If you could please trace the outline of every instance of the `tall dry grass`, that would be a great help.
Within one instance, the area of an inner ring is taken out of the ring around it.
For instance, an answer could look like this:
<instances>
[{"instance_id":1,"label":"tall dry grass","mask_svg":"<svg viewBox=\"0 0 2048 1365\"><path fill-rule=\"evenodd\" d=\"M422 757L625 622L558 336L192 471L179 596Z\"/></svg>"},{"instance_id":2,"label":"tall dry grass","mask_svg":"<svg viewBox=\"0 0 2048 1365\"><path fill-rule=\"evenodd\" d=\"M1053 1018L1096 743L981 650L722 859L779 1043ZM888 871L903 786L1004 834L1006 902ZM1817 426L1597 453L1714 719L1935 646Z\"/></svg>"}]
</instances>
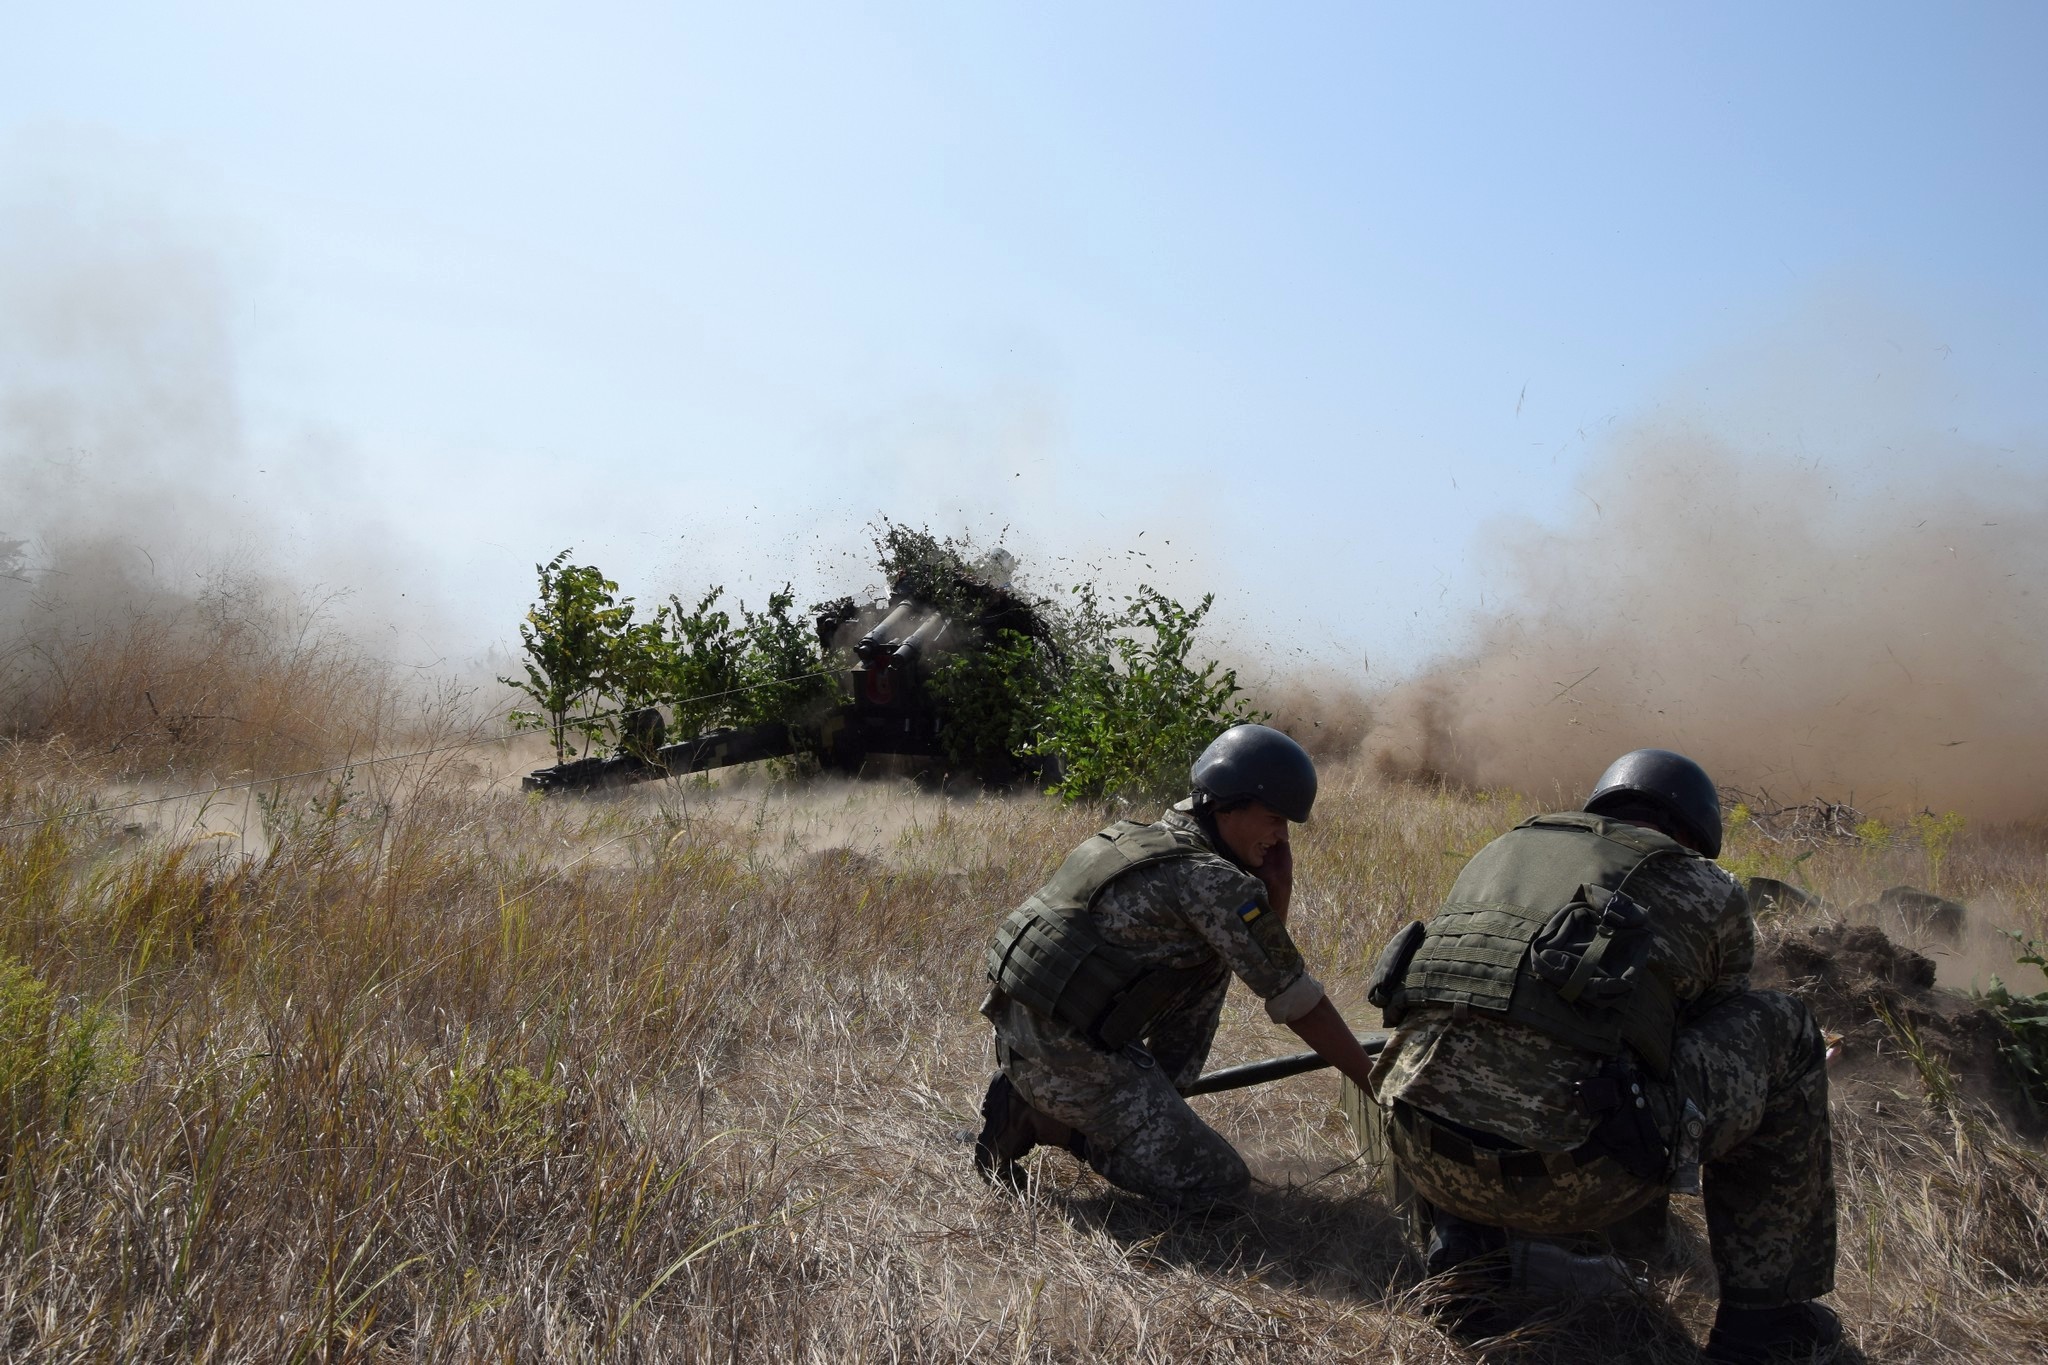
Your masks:
<instances>
[{"instance_id":1,"label":"tall dry grass","mask_svg":"<svg viewBox=\"0 0 2048 1365\"><path fill-rule=\"evenodd\" d=\"M346 636L333 619L336 597L292 592L260 574L227 563L208 570L189 591L138 580L88 556L77 575L45 574L34 581L0 581L0 739L34 746L34 757L135 776L266 774L308 769L342 756L361 757L416 730L422 709L420 690ZM429 684L438 703L425 709L446 727L450 689Z\"/></svg>"},{"instance_id":2,"label":"tall dry grass","mask_svg":"<svg viewBox=\"0 0 2048 1365\"><path fill-rule=\"evenodd\" d=\"M1465 1360L1479 1357L1433 1325L1373 1171L1358 1164L1327 1073L1198 1103L1246 1152L1263 1180L1243 1212L1180 1223L1112 1192L1062 1154L1039 1154L1028 1198L985 1190L959 1141L987 1075L987 1031L974 1010L984 936L1098 817L1033 799L948 800L897 786L697 784L603 800L534 800L465 759L390 766L271 797L247 841L126 825L118 814L0 830L0 1217L0 1354L16 1359L391 1360ZM2042 1158L1958 1096L1936 1098L1905 1059L1838 1092L1843 1314L1874 1360L2034 1360L2048 1323ZM1361 977L1386 933L1439 898L1463 855L1528 812L1522 800L1383 785L1359 770L1338 770L1300 844L1299 938L1361 1026ZM1691 1257L1627 1309L1551 1316L1486 1358L1684 1360L1712 1307L1691 1212ZM2043 927L2039 836L1965 833L1947 859L1947 884ZM93 786L18 751L0 774L0 826L72 808ZM1797 870L1840 894L1926 876L1904 840L1882 854L1825 848ZM1293 1050L1296 1042L1233 996L1214 1064Z\"/></svg>"}]
</instances>

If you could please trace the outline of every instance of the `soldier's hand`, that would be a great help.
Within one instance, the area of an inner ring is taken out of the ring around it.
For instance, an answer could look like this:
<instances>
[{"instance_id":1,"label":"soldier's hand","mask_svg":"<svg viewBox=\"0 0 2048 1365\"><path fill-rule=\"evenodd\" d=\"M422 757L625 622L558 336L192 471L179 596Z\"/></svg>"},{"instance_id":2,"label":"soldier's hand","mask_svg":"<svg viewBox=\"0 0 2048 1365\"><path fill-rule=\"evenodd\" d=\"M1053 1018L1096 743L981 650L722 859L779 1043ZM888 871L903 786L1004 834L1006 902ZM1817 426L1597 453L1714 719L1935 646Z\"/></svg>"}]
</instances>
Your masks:
<instances>
[{"instance_id":1,"label":"soldier's hand","mask_svg":"<svg viewBox=\"0 0 2048 1365\"><path fill-rule=\"evenodd\" d=\"M1291 900L1293 873L1292 845L1283 839L1267 851L1261 865L1253 872L1267 889L1271 908L1284 924Z\"/></svg>"},{"instance_id":2,"label":"soldier's hand","mask_svg":"<svg viewBox=\"0 0 2048 1365\"><path fill-rule=\"evenodd\" d=\"M1369 1094L1373 1094L1371 1075L1374 1062L1333 1004L1324 996L1306 1014L1286 1025L1322 1057Z\"/></svg>"}]
</instances>

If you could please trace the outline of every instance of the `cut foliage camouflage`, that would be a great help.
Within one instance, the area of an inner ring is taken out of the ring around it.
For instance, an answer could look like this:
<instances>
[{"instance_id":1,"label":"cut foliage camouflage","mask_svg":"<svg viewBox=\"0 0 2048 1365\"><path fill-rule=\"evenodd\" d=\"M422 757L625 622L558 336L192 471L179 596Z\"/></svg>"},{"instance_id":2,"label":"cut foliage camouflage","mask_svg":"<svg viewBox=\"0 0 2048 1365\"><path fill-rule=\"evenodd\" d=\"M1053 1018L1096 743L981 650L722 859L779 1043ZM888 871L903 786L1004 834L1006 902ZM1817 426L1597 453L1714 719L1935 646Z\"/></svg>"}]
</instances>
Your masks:
<instances>
[{"instance_id":1,"label":"cut foliage camouflage","mask_svg":"<svg viewBox=\"0 0 2048 1365\"><path fill-rule=\"evenodd\" d=\"M1213 662L1190 663L1190 651L1211 599L1186 607L1148 586L1113 601L1085 583L1056 600L1020 586L1013 554L884 520L873 541L888 595L867 603L849 596L813 605L809 625L792 617L793 596L785 586L760 614L741 607L739 624L717 608L723 589L714 586L690 609L674 596L646 622L595 567L569 565L569 550L539 568L540 596L522 625L526 678L504 680L534 705L512 714L515 724L550 731L560 761L525 778L528 791L582 791L773 759L853 775L887 772L969 780L991 788L1038 784L1068 799L1141 799L1166 794L1185 781L1186 764L1208 739L1239 720L1264 718L1248 709L1234 673ZM612 751L568 757L573 740Z\"/></svg>"}]
</instances>

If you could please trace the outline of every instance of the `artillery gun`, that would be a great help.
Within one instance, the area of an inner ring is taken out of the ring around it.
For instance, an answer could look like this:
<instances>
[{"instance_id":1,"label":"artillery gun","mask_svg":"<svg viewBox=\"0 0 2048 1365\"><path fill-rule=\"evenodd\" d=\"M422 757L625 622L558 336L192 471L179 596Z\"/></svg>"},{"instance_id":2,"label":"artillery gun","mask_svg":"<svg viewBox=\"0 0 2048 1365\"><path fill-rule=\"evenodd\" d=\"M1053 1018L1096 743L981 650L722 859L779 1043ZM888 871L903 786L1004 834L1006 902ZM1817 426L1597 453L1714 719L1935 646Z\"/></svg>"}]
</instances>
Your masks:
<instances>
[{"instance_id":1,"label":"artillery gun","mask_svg":"<svg viewBox=\"0 0 2048 1365\"><path fill-rule=\"evenodd\" d=\"M933 605L907 577L897 580L886 603L858 604L848 597L819 607L815 625L822 654L837 677L842 700L811 715L780 718L753 725L719 727L670 743L666 720L657 708L638 709L622 718L617 752L577 759L533 771L522 782L529 792L576 792L682 775L798 754L812 755L827 770L858 776L878 757L908 759L913 771L932 773L948 767L945 707L927 686L934 663L951 652L984 648L1007 630L1053 645L1039 612L1007 586L1016 560L1000 548L981 561L974 576L947 584L948 607ZM1007 754L1001 761L983 764L972 774L985 784L998 786L1045 775L1045 760Z\"/></svg>"}]
</instances>

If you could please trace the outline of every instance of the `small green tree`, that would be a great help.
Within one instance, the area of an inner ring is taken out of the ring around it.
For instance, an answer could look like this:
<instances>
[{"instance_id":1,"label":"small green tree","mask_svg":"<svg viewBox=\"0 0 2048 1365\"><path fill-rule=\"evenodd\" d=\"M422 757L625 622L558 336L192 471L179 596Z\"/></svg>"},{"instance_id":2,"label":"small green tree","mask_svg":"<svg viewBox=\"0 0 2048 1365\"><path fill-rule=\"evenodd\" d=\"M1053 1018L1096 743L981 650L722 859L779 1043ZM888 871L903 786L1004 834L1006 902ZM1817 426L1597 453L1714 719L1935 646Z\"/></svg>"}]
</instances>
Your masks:
<instances>
[{"instance_id":1,"label":"small green tree","mask_svg":"<svg viewBox=\"0 0 2048 1365\"><path fill-rule=\"evenodd\" d=\"M730 710L736 724L753 724L781 720L806 720L834 691L821 643L811 622L792 617L795 599L788 584L770 595L766 608L758 614L741 605L739 687Z\"/></svg>"},{"instance_id":2,"label":"small green tree","mask_svg":"<svg viewBox=\"0 0 2048 1365\"><path fill-rule=\"evenodd\" d=\"M715 584L688 610L679 597L672 596L662 615L667 634L666 673L659 697L671 707L671 727L679 735L694 735L731 719L741 686L744 642L734 630L730 614L717 606L724 590Z\"/></svg>"},{"instance_id":3,"label":"small green tree","mask_svg":"<svg viewBox=\"0 0 2048 1365\"><path fill-rule=\"evenodd\" d=\"M633 599L618 597L618 586L595 567L569 564L573 550L567 549L537 568L539 595L519 629L525 654L524 679L499 678L531 700L535 709L515 709L509 717L516 728L546 730L559 762L567 759L572 735L595 743L617 719L622 695L646 687L649 678L638 653L650 642L646 631L633 628Z\"/></svg>"},{"instance_id":4,"label":"small green tree","mask_svg":"<svg viewBox=\"0 0 2048 1365\"><path fill-rule=\"evenodd\" d=\"M1208 743L1230 725L1268 718L1250 709L1234 672L1209 659L1197 667L1189 661L1197 633L1214 600L1209 594L1191 609L1149 586L1141 586L1120 611L1105 608L1090 585L1077 586L1065 675L1047 698L1033 751L1058 758L1064 772L1050 790L1066 799L1158 799L1185 791L1190 763Z\"/></svg>"},{"instance_id":5,"label":"small green tree","mask_svg":"<svg viewBox=\"0 0 2048 1365\"><path fill-rule=\"evenodd\" d=\"M654 639L637 644L651 675L659 679L646 698L668 704L672 727L677 734L695 734L721 724L745 725L805 719L833 691L827 661L813 625L793 616L795 597L788 586L771 594L766 608L758 613L738 603L739 621L719 606L724 588L712 585L692 608L675 596L658 612Z\"/></svg>"}]
</instances>

